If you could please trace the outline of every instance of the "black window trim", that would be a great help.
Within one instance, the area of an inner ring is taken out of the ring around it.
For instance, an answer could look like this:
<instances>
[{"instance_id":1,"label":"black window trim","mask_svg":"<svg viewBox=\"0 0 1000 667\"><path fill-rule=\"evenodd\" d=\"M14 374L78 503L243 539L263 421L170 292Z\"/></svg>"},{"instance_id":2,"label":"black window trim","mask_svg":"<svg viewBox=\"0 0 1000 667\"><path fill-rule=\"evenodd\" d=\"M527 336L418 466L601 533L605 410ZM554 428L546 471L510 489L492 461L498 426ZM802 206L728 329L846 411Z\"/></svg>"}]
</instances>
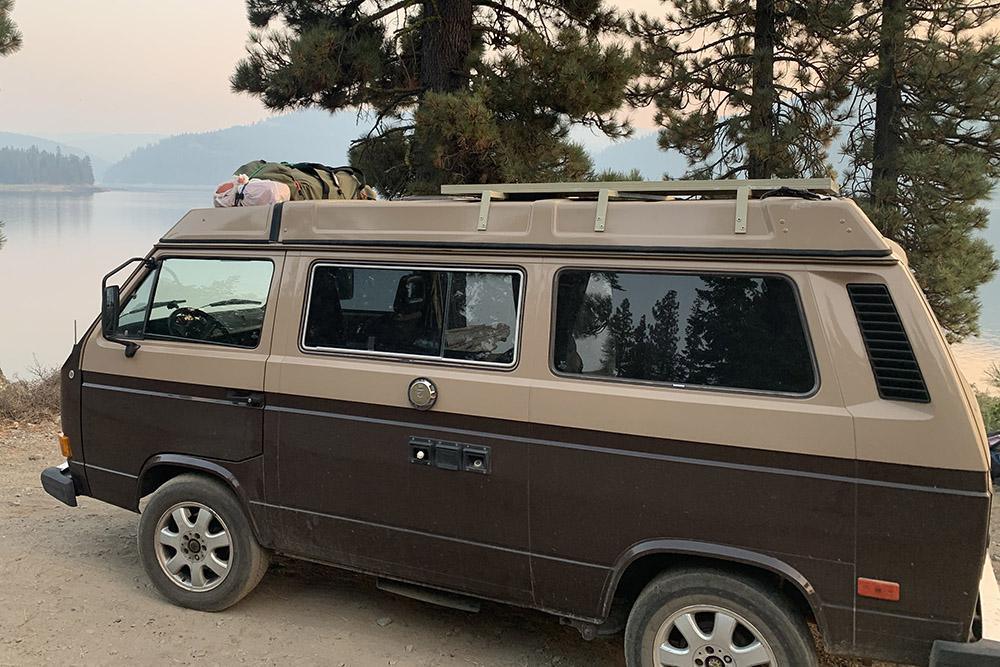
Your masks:
<instances>
[{"instance_id":1,"label":"black window trim","mask_svg":"<svg viewBox=\"0 0 1000 667\"><path fill-rule=\"evenodd\" d=\"M553 278L550 311L548 358L547 364L551 374L560 379L611 383L680 390L706 391L718 393L789 398L803 400L812 398L820 391L821 378L808 319L803 308L800 291L796 281L786 273L771 271L751 272L747 271L703 270L696 269L628 268L618 269L605 266L586 266L566 265L559 267ZM754 278L775 277L785 280L791 286L804 335L814 378L813 386L806 392L785 392L781 391L666 382L568 373L558 370L555 365L556 322L559 280L564 271L604 272L693 276L729 276Z\"/></svg>"},{"instance_id":2,"label":"black window trim","mask_svg":"<svg viewBox=\"0 0 1000 667\"><path fill-rule=\"evenodd\" d=\"M276 273L274 258L267 256L263 257L243 256L175 255L151 256L156 263L156 269L147 270L128 293L127 299L137 290L151 273L155 272L154 282L151 289L150 298L143 321L143 328L142 335L126 337L127 340L148 340L168 342L188 343L248 351L259 349L263 338L263 319L261 328L261 336L255 346L245 346L164 335L150 334L146 332L152 304L155 300L156 292L161 274L162 263L170 259L187 259L225 261L266 261L272 264L272 272L267 294L264 303L265 310L264 319L266 319L268 310L271 304L271 295L274 290Z\"/></svg>"},{"instance_id":3,"label":"black window trim","mask_svg":"<svg viewBox=\"0 0 1000 667\"><path fill-rule=\"evenodd\" d=\"M298 340L298 348L303 354L389 360L424 364L479 368L509 372L517 368L521 355L522 330L524 325L525 300L527 277L525 269L518 265L511 266L470 264L441 264L401 263L397 261L377 262L367 262L352 260L341 261L326 259L317 259L310 265ZM514 339L514 357L511 363L504 363L457 359L450 359L446 357L403 353L308 346L304 343L312 298L315 270L321 267L384 269L388 270L461 272L468 273L492 273L518 275L520 280L516 306L517 312Z\"/></svg>"}]
</instances>

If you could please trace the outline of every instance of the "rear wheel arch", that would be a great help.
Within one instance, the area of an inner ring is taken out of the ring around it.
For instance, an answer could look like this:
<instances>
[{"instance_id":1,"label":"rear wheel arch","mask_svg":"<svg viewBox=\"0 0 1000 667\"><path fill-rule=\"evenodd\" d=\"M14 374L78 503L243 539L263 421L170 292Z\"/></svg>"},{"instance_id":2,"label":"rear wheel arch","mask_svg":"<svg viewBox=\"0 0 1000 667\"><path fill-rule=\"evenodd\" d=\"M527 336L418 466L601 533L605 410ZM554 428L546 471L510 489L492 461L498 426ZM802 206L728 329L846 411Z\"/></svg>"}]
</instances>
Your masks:
<instances>
[{"instance_id":1,"label":"rear wheel arch","mask_svg":"<svg viewBox=\"0 0 1000 667\"><path fill-rule=\"evenodd\" d=\"M153 493L168 481L184 474L198 474L222 483L233 493L247 518L258 542L264 545L270 544L264 540L266 535L261 529L254 515L250 510L250 503L240 482L232 472L220 464L200 458L178 454L158 454L147 460L140 471L137 482L136 507L138 507L141 499Z\"/></svg>"},{"instance_id":2,"label":"rear wheel arch","mask_svg":"<svg viewBox=\"0 0 1000 667\"><path fill-rule=\"evenodd\" d=\"M661 540L634 545L619 558L604 592L602 614L607 618L612 612L612 605L623 602L630 608L644 588L659 575L672 569L689 568L711 569L748 576L772 587L787 598L807 618L815 621L822 636L826 637L826 624L816 592L803 575L786 563L769 556L743 549L683 540Z\"/></svg>"}]
</instances>

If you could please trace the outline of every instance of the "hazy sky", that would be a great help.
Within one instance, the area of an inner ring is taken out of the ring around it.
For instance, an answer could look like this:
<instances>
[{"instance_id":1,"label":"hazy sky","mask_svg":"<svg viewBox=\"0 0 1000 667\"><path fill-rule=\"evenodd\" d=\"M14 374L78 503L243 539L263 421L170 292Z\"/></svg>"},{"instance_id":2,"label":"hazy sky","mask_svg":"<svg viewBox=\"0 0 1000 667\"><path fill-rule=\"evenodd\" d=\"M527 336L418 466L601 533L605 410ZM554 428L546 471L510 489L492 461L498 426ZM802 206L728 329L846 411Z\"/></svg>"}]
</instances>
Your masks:
<instances>
[{"instance_id":1,"label":"hazy sky","mask_svg":"<svg viewBox=\"0 0 1000 667\"><path fill-rule=\"evenodd\" d=\"M15 0L13 16L24 34L24 47L16 55L0 59L0 131L47 135L87 132L164 133L207 130L258 120L271 114L255 99L229 92L228 78L236 62L243 56L248 27L244 0ZM618 6L652 8L658 4L656 0L631 0Z\"/></svg>"}]
</instances>

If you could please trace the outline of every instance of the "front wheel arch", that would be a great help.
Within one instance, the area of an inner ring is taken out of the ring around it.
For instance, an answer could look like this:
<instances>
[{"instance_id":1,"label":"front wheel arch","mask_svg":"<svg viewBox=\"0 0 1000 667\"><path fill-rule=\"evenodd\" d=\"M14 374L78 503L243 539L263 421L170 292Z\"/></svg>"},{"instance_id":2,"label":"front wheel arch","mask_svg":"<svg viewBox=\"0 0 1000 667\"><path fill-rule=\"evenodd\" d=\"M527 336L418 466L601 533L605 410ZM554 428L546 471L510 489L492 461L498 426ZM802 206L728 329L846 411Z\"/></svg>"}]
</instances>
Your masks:
<instances>
[{"instance_id":1,"label":"front wheel arch","mask_svg":"<svg viewBox=\"0 0 1000 667\"><path fill-rule=\"evenodd\" d=\"M235 475L225 467L212 461L181 454L157 454L147 460L140 471L137 481L135 507L138 508L141 500L153 493L168 481L180 475L193 473L202 475L223 483L235 496L248 519L255 537L260 544L266 546L270 545L269 535L262 529L252 511L244 489Z\"/></svg>"}]
</instances>

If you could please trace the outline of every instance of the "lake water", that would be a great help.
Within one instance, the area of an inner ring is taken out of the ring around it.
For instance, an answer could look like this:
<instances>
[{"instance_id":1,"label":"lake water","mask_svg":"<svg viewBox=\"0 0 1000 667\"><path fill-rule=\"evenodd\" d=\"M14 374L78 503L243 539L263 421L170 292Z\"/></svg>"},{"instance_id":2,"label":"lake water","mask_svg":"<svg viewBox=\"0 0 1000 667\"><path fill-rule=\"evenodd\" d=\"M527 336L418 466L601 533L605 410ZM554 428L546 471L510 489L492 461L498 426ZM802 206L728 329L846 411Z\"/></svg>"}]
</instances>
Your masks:
<instances>
[{"instance_id":1,"label":"lake water","mask_svg":"<svg viewBox=\"0 0 1000 667\"><path fill-rule=\"evenodd\" d=\"M144 191L116 191L87 195L58 195L46 193L0 193L0 220L6 222L2 233L8 238L0 253L0 368L9 375L24 374L37 362L43 366L61 365L74 340L74 321L79 332L91 324L100 309L100 279L106 272L128 257L145 255L153 243L191 208L211 205L211 187L198 190ZM958 347L959 358L969 380L981 384L984 367L1000 358L1000 277L981 290L983 336ZM994 203L987 238L1000 249L1000 203Z\"/></svg>"}]
</instances>

